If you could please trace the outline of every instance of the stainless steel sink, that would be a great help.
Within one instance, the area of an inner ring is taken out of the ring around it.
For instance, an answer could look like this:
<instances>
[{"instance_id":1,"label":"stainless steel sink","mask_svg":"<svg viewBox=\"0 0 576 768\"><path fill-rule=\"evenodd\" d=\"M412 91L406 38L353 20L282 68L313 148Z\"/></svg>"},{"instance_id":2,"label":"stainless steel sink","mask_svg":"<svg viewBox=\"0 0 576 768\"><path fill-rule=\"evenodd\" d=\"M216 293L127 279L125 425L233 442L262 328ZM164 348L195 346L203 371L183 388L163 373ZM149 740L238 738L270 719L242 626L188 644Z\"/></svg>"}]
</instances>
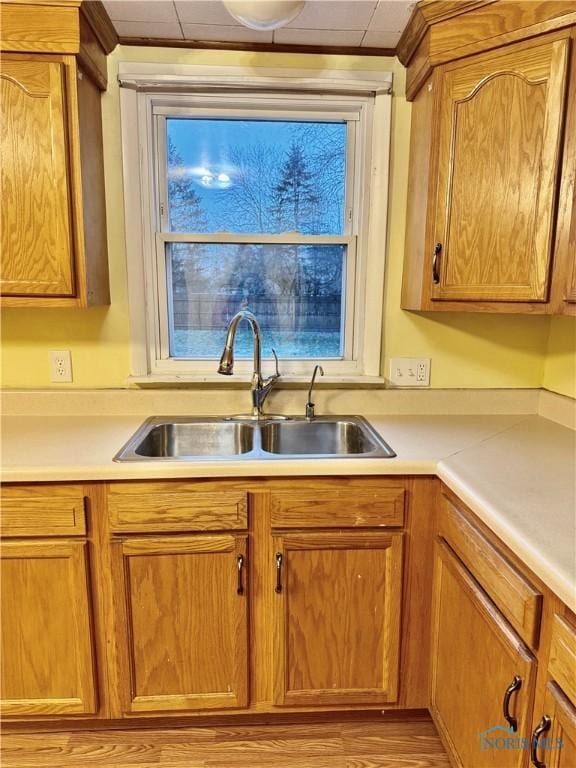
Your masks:
<instances>
[{"instance_id":1,"label":"stainless steel sink","mask_svg":"<svg viewBox=\"0 0 576 768\"><path fill-rule=\"evenodd\" d=\"M261 438L263 451L284 456L318 455L341 456L348 457L375 453L382 445L382 441L367 424L351 419L328 420L319 418L312 421L294 421L279 423L268 423L261 427ZM390 450L386 445L386 451Z\"/></svg>"},{"instance_id":2,"label":"stainless steel sink","mask_svg":"<svg viewBox=\"0 0 576 768\"><path fill-rule=\"evenodd\" d=\"M134 447L134 455L151 458L170 458L235 456L252 451L254 441L253 428L245 423L213 422L172 422L155 425L146 433L144 438Z\"/></svg>"},{"instance_id":3,"label":"stainless steel sink","mask_svg":"<svg viewBox=\"0 0 576 768\"><path fill-rule=\"evenodd\" d=\"M344 417L320 417L310 420L300 417L289 417L284 421L271 420L249 421L230 421L224 418L153 417L144 423L115 457L115 461L177 460L182 461L235 460L262 460L310 458L389 458L396 455L366 420L358 416Z\"/></svg>"}]
</instances>

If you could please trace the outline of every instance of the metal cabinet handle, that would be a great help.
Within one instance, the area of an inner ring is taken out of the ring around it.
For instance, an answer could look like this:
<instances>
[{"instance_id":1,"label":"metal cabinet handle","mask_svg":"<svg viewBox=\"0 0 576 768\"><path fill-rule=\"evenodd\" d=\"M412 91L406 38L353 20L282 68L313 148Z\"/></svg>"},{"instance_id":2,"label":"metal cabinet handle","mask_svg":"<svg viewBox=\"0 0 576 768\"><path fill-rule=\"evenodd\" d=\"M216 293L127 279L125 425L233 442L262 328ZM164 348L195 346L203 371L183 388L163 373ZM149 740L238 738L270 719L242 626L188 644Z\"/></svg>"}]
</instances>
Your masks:
<instances>
[{"instance_id":1,"label":"metal cabinet handle","mask_svg":"<svg viewBox=\"0 0 576 768\"><path fill-rule=\"evenodd\" d=\"M504 717L514 732L516 732L518 726L516 717L510 714L509 707L510 701L512 694L520 689L522 685L522 681L521 676L515 675L512 681L505 691L503 701L503 713Z\"/></svg>"},{"instance_id":2,"label":"metal cabinet handle","mask_svg":"<svg viewBox=\"0 0 576 768\"><path fill-rule=\"evenodd\" d=\"M282 569L283 555L280 553L276 553L275 559L276 563L276 580L275 593L282 593Z\"/></svg>"},{"instance_id":3,"label":"metal cabinet handle","mask_svg":"<svg viewBox=\"0 0 576 768\"><path fill-rule=\"evenodd\" d=\"M237 595L244 595L243 575L243 571L245 560L244 555L239 555L237 558Z\"/></svg>"},{"instance_id":4,"label":"metal cabinet handle","mask_svg":"<svg viewBox=\"0 0 576 768\"><path fill-rule=\"evenodd\" d=\"M439 260L442 249L442 243L437 243L434 248L433 256L432 271L432 278L434 284L439 284L440 280L439 267Z\"/></svg>"},{"instance_id":5,"label":"metal cabinet handle","mask_svg":"<svg viewBox=\"0 0 576 768\"><path fill-rule=\"evenodd\" d=\"M546 768L546 764L538 759L537 752L540 737L550 729L551 725L551 717L544 715L532 734L531 747L531 763L536 768Z\"/></svg>"}]
</instances>

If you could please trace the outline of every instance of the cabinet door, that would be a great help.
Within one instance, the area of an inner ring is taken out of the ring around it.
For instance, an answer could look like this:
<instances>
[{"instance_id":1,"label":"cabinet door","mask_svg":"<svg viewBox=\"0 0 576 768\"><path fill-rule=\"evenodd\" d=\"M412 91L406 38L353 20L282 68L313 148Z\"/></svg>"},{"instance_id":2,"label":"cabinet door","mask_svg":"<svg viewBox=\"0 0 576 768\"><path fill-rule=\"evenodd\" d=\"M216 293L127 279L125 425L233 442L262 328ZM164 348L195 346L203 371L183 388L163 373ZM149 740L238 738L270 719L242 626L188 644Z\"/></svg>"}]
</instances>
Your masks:
<instances>
[{"instance_id":1,"label":"cabinet door","mask_svg":"<svg viewBox=\"0 0 576 768\"><path fill-rule=\"evenodd\" d=\"M535 746L535 755L545 768L574 768L576 764L576 709L555 683L549 683L547 687L544 708L547 717L550 723L549 729L543 731Z\"/></svg>"},{"instance_id":2,"label":"cabinet door","mask_svg":"<svg viewBox=\"0 0 576 768\"><path fill-rule=\"evenodd\" d=\"M395 701L397 697L402 586L402 534L328 533L274 535L276 579L275 587L274 704L281 705L382 704Z\"/></svg>"},{"instance_id":3,"label":"cabinet door","mask_svg":"<svg viewBox=\"0 0 576 768\"><path fill-rule=\"evenodd\" d=\"M71 296L74 292L73 256L72 252L64 70L65 65L55 57L2 55L0 78L0 110L2 114L1 143L2 167L0 190L2 205L2 226L1 243L2 261L0 287L3 295Z\"/></svg>"},{"instance_id":4,"label":"cabinet door","mask_svg":"<svg viewBox=\"0 0 576 768\"><path fill-rule=\"evenodd\" d=\"M3 542L1 562L1 593L2 611L1 634L1 670L2 710L4 715L64 715L96 712L96 702L86 559L86 544L82 542L36 540L32 542L18 541Z\"/></svg>"},{"instance_id":5,"label":"cabinet door","mask_svg":"<svg viewBox=\"0 0 576 768\"><path fill-rule=\"evenodd\" d=\"M435 561L433 603L431 710L437 724L457 764L466 768L507 768L524 766L527 749L508 740L527 738L536 664L531 654L448 546L442 540L435 543ZM520 679L518 689L510 693L505 704L506 692L517 675ZM516 721L515 729L504 717L504 708Z\"/></svg>"},{"instance_id":6,"label":"cabinet door","mask_svg":"<svg viewBox=\"0 0 576 768\"><path fill-rule=\"evenodd\" d=\"M546 301L548 295L551 250L553 243L556 190L564 114L568 40L562 39L543 43L537 40L504 48L444 66L439 73L436 101L439 122L437 127L438 167L430 251L438 249L430 278L433 282L432 298L437 300Z\"/></svg>"},{"instance_id":7,"label":"cabinet door","mask_svg":"<svg viewBox=\"0 0 576 768\"><path fill-rule=\"evenodd\" d=\"M126 658L128 690L123 691L126 712L169 711L215 708L246 707L248 694L248 622L245 572L247 537L230 535L131 538L115 545L117 566L121 566L118 587L124 594L126 612L120 619Z\"/></svg>"}]
</instances>

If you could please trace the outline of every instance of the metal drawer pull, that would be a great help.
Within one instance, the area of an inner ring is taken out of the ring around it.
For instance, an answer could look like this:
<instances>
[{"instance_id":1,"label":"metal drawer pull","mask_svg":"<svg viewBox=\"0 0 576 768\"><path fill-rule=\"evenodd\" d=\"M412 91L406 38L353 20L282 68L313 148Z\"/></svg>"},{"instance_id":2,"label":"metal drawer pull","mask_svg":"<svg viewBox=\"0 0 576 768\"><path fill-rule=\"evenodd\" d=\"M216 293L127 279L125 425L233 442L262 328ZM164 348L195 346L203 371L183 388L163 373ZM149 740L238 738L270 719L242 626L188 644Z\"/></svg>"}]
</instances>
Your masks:
<instances>
[{"instance_id":1,"label":"metal drawer pull","mask_svg":"<svg viewBox=\"0 0 576 768\"><path fill-rule=\"evenodd\" d=\"M538 745L540 737L550 729L551 725L551 718L545 714L532 734L531 747L531 764L537 768L546 768L546 764L538 759L537 753L538 751Z\"/></svg>"},{"instance_id":2,"label":"metal drawer pull","mask_svg":"<svg viewBox=\"0 0 576 768\"><path fill-rule=\"evenodd\" d=\"M243 595L244 593L243 579L244 557L242 554L237 557L237 595Z\"/></svg>"},{"instance_id":3,"label":"metal drawer pull","mask_svg":"<svg viewBox=\"0 0 576 768\"><path fill-rule=\"evenodd\" d=\"M280 553L276 553L275 559L276 561L276 580L275 593L282 593L282 569L283 555Z\"/></svg>"},{"instance_id":4,"label":"metal drawer pull","mask_svg":"<svg viewBox=\"0 0 576 768\"><path fill-rule=\"evenodd\" d=\"M516 732L518 726L516 717L510 714L509 709L510 700L513 693L521 689L522 683L521 676L515 675L512 681L505 691L503 701L503 714L505 719L511 727L514 732Z\"/></svg>"},{"instance_id":5,"label":"metal drawer pull","mask_svg":"<svg viewBox=\"0 0 576 768\"><path fill-rule=\"evenodd\" d=\"M439 269L439 260L440 254L442 250L442 244L438 242L435 246L433 254L432 272L433 284L439 284L440 280Z\"/></svg>"}]
</instances>

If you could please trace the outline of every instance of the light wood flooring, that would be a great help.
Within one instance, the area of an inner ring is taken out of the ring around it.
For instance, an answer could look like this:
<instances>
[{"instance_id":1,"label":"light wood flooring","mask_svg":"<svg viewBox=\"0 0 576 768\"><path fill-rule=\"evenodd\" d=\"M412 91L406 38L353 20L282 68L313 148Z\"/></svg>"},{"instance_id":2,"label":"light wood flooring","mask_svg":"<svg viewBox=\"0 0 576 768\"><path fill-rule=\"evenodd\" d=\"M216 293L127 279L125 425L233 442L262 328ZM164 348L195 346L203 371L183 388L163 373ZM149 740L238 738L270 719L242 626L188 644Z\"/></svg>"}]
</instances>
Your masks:
<instances>
[{"instance_id":1,"label":"light wood flooring","mask_svg":"<svg viewBox=\"0 0 576 768\"><path fill-rule=\"evenodd\" d=\"M341 723L190 728L126 731L82 731L54 734L47 733L2 735L1 768L155 768L307 768L449 768L449 762L433 724L427 721L405 722L371 722Z\"/></svg>"}]
</instances>

